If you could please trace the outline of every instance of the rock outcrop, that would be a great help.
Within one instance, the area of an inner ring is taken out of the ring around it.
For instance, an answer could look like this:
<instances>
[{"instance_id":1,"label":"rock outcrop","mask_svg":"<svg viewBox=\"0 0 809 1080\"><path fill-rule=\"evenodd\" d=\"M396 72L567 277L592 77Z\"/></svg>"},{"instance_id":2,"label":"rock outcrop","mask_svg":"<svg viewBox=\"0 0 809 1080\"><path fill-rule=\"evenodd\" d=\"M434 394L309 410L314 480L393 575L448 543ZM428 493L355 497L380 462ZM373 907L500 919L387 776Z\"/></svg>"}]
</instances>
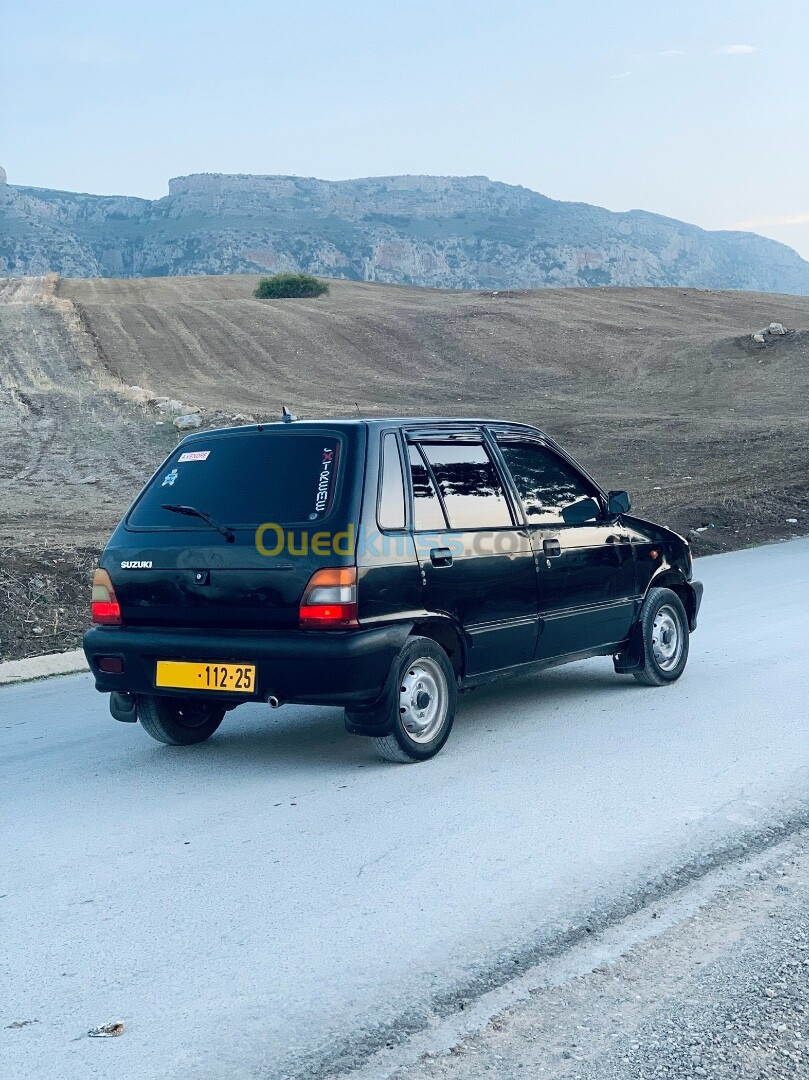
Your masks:
<instances>
[{"instance_id":1,"label":"rock outcrop","mask_svg":"<svg viewBox=\"0 0 809 1080\"><path fill-rule=\"evenodd\" d=\"M758 344L763 345L767 344L772 338L785 336L790 332L779 322L771 322L768 326L756 332L752 336L752 340Z\"/></svg>"},{"instance_id":2,"label":"rock outcrop","mask_svg":"<svg viewBox=\"0 0 809 1080\"><path fill-rule=\"evenodd\" d=\"M153 201L129 197L109 197L0 185L0 276L23 276L54 271L67 277L187 275L296 270L332 277L449 288L502 290L542 286L663 285L809 294L809 265L787 246L749 233L715 232L641 211L615 213L590 205L555 201L533 191L476 177L395 176L335 182L297 177L201 174L171 179L168 197Z\"/></svg>"}]
</instances>

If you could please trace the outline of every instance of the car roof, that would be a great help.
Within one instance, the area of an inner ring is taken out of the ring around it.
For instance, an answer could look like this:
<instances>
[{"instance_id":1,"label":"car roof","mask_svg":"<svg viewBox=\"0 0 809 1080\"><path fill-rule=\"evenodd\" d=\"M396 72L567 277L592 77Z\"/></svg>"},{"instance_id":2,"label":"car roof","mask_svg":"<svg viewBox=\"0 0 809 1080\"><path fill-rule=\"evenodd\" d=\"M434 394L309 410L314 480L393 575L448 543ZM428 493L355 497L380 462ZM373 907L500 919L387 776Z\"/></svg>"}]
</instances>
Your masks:
<instances>
[{"instance_id":1,"label":"car roof","mask_svg":"<svg viewBox=\"0 0 809 1080\"><path fill-rule=\"evenodd\" d=\"M290 431L296 428L353 428L364 426L376 429L393 426L413 428L427 428L439 425L443 428L462 428L472 426L492 426L540 436L554 443L552 438L535 426L513 421L491 418L424 416L395 416L385 417L358 416L356 417L308 418L224 427L189 433L183 441L191 441L208 436L232 432L237 430L246 432L263 430Z\"/></svg>"}]
</instances>

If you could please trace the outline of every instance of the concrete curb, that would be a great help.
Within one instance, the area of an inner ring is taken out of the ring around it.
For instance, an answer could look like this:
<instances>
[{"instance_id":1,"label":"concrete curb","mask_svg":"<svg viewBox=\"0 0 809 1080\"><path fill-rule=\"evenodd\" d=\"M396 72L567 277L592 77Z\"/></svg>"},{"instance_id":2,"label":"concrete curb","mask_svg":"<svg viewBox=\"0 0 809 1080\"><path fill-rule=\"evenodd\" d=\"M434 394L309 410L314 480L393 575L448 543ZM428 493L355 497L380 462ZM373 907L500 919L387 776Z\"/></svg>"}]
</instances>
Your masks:
<instances>
[{"instance_id":1,"label":"concrete curb","mask_svg":"<svg viewBox=\"0 0 809 1080\"><path fill-rule=\"evenodd\" d=\"M0 685L36 680L52 676L69 674L89 670L83 650L79 649L68 652L49 654L19 660L0 662Z\"/></svg>"}]
</instances>

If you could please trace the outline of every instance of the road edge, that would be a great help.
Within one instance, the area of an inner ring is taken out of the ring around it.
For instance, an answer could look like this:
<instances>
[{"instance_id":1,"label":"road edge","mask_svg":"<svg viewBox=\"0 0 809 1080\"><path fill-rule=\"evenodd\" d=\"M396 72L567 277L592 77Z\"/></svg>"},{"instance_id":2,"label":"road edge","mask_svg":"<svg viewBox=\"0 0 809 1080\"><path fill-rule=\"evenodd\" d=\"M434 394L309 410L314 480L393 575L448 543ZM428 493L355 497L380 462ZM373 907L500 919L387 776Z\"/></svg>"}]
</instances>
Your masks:
<instances>
[{"instance_id":1,"label":"road edge","mask_svg":"<svg viewBox=\"0 0 809 1080\"><path fill-rule=\"evenodd\" d=\"M681 928L703 911L727 901L735 893L750 892L757 878L764 880L779 866L789 860L808 843L809 829L803 827L766 848L717 867L657 902L653 901L627 918L581 941L568 950L530 968L510 983L489 991L462 1011L435 1021L413 1036L398 1044L390 1043L356 1068L330 1075L329 1080L402 1080L433 1058L461 1057L465 1052L478 1053L473 1041L484 1035L492 1022L510 1020L531 1009L539 994L561 989L574 980L587 978L622 961L633 953Z\"/></svg>"},{"instance_id":2,"label":"road edge","mask_svg":"<svg viewBox=\"0 0 809 1080\"><path fill-rule=\"evenodd\" d=\"M71 674L89 670L83 649L75 649L67 652L41 655L18 660L0 662L0 686L37 680L59 675Z\"/></svg>"},{"instance_id":3,"label":"road edge","mask_svg":"<svg viewBox=\"0 0 809 1080\"><path fill-rule=\"evenodd\" d=\"M408 1056L408 1049L434 1050L440 1034L461 1037L503 1011L510 992L526 975L568 956L584 944L601 939L608 932L620 934L622 926L644 920L644 913L692 895L699 895L714 882L769 853L809 827L809 803L802 802L783 812L778 820L746 831L669 868L634 888L598 913L584 909L573 914L570 920L501 955L499 961L468 970L465 982L440 992L390 1023L368 1030L333 1047L327 1060L305 1059L296 1075L312 1080L382 1080L396 1070L392 1066L384 1072L392 1058L395 1068L414 1063ZM452 1041L443 1045L444 1052L451 1049Z\"/></svg>"}]
</instances>

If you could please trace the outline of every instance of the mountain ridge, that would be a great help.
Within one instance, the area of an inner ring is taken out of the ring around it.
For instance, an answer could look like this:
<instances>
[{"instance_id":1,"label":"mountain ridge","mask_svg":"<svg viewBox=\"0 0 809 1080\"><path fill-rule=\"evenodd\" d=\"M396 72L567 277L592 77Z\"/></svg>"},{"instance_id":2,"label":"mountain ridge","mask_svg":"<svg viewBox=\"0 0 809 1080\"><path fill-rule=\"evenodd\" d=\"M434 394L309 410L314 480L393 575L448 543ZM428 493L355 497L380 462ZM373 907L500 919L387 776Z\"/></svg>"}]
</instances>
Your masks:
<instances>
[{"instance_id":1,"label":"mountain ridge","mask_svg":"<svg viewBox=\"0 0 809 1080\"><path fill-rule=\"evenodd\" d=\"M167 195L155 200L0 184L0 276L16 277L53 272L72 277L126 277L268 272L299 270L336 278L459 289L511 289L608 285L631 286L671 286L809 294L809 264L787 246L752 233L713 231L640 209L615 212L591 204L559 201L527 188L476 176L458 177L403 175L334 181L279 175L200 173L171 178Z\"/></svg>"}]
</instances>

